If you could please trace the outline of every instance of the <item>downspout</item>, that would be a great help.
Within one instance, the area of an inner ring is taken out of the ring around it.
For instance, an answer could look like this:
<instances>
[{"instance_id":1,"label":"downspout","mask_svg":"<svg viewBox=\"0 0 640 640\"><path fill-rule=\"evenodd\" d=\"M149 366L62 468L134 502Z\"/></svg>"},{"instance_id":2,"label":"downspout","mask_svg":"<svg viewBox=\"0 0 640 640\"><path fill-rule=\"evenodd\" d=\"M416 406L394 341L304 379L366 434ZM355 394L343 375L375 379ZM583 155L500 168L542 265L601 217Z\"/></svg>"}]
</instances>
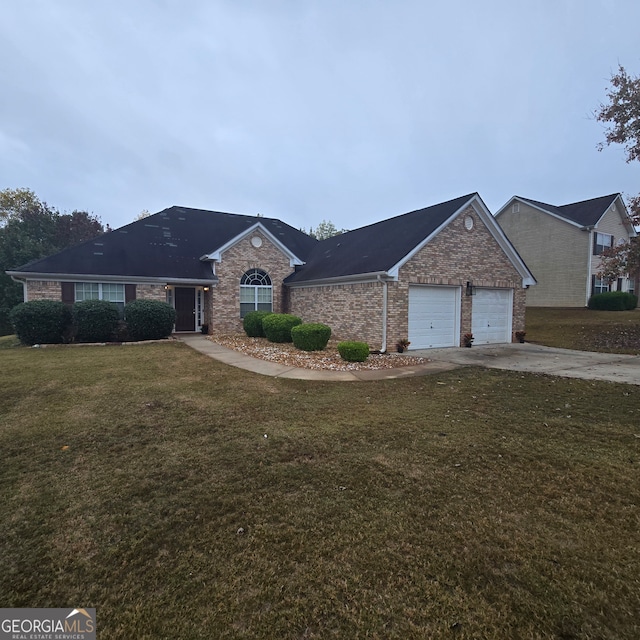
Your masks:
<instances>
[{"instance_id":1,"label":"downspout","mask_svg":"<svg viewBox=\"0 0 640 640\"><path fill-rule=\"evenodd\" d=\"M27 302L28 301L27 288L27 284L26 280L15 278L17 277L11 276L11 278L14 282L22 284L23 288L23 302Z\"/></svg>"},{"instance_id":2,"label":"downspout","mask_svg":"<svg viewBox=\"0 0 640 640\"><path fill-rule=\"evenodd\" d=\"M589 299L591 295L592 279L592 257L593 247L594 237L593 239L594 228L593 226L585 228L589 232L588 253L587 258L588 274L586 286L586 292L585 307L587 307Z\"/></svg>"},{"instance_id":3,"label":"downspout","mask_svg":"<svg viewBox=\"0 0 640 640\"><path fill-rule=\"evenodd\" d=\"M387 316L388 294L388 283L386 280L382 280L381 276L377 274L377 280L382 283L383 287L382 314L382 344L380 350L381 353L386 353L387 349Z\"/></svg>"}]
</instances>

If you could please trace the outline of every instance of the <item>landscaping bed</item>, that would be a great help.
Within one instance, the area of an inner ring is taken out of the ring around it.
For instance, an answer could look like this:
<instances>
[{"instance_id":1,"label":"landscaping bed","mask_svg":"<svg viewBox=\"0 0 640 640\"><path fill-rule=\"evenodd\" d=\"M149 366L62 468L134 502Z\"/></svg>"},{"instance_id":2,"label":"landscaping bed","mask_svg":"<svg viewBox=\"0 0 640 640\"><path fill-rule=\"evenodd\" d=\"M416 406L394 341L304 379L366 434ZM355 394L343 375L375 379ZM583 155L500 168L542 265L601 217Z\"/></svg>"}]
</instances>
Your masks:
<instances>
[{"instance_id":1,"label":"landscaping bed","mask_svg":"<svg viewBox=\"0 0 640 640\"><path fill-rule=\"evenodd\" d=\"M348 362L342 359L337 349L338 340L330 340L325 350L307 352L296 348L292 343L273 343L264 338L249 337L243 334L217 334L209 336L210 340L227 348L241 352L249 356L289 366L310 369L343 371L388 369L430 362L428 358L414 356L392 352L370 354L365 362Z\"/></svg>"}]
</instances>

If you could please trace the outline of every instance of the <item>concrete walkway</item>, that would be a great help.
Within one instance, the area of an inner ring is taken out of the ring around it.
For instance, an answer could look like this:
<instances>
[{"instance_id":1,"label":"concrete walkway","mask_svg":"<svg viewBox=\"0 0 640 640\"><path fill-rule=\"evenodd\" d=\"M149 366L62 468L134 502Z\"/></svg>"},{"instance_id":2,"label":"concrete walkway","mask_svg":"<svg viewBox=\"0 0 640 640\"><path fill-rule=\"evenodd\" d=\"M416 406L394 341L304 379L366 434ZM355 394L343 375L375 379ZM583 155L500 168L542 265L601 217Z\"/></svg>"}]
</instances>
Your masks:
<instances>
[{"instance_id":1,"label":"concrete walkway","mask_svg":"<svg viewBox=\"0 0 640 640\"><path fill-rule=\"evenodd\" d=\"M549 374L564 377L610 381L640 385L640 356L588 352L553 348L527 343L475 346L471 348L458 348L411 350L407 355L428 358L429 363L405 366L393 369L346 371L313 370L288 366L251 357L236 351L225 348L209 340L202 334L178 334L177 338L196 350L226 364L264 375L294 379L334 381L359 381L392 379L433 374L465 366L479 366L489 368Z\"/></svg>"}]
</instances>

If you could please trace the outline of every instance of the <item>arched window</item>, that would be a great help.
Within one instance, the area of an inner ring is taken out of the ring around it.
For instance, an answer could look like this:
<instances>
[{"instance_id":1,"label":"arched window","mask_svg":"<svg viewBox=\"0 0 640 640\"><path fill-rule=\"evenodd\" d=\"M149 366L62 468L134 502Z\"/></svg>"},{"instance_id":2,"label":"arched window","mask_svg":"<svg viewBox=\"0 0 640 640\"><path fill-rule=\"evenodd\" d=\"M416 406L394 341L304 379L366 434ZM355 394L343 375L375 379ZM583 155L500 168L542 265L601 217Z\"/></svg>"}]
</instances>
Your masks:
<instances>
[{"instance_id":1,"label":"arched window","mask_svg":"<svg viewBox=\"0 0 640 640\"><path fill-rule=\"evenodd\" d=\"M240 284L240 317L243 318L248 312L256 310L272 311L272 283L267 273L260 269L251 269L242 276Z\"/></svg>"}]
</instances>

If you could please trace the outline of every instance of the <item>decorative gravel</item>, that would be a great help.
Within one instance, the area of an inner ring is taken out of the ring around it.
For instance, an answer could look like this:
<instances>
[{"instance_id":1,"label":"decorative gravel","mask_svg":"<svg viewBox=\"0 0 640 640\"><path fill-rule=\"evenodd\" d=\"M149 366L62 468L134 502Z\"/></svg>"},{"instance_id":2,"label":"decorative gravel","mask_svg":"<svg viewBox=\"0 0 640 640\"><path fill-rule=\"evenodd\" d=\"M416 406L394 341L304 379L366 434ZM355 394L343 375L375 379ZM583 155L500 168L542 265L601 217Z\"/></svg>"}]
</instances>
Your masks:
<instances>
[{"instance_id":1,"label":"decorative gravel","mask_svg":"<svg viewBox=\"0 0 640 640\"><path fill-rule=\"evenodd\" d=\"M426 358L418 357L398 353L370 354L365 362L348 362L342 359L337 350L338 341L331 340L323 351L308 352L297 349L290 343L273 343L264 338L250 338L243 334L236 334L232 335L222 334L207 337L212 341L224 347L238 351L253 357L289 366L309 369L343 371L388 369L426 363L430 361Z\"/></svg>"}]
</instances>

